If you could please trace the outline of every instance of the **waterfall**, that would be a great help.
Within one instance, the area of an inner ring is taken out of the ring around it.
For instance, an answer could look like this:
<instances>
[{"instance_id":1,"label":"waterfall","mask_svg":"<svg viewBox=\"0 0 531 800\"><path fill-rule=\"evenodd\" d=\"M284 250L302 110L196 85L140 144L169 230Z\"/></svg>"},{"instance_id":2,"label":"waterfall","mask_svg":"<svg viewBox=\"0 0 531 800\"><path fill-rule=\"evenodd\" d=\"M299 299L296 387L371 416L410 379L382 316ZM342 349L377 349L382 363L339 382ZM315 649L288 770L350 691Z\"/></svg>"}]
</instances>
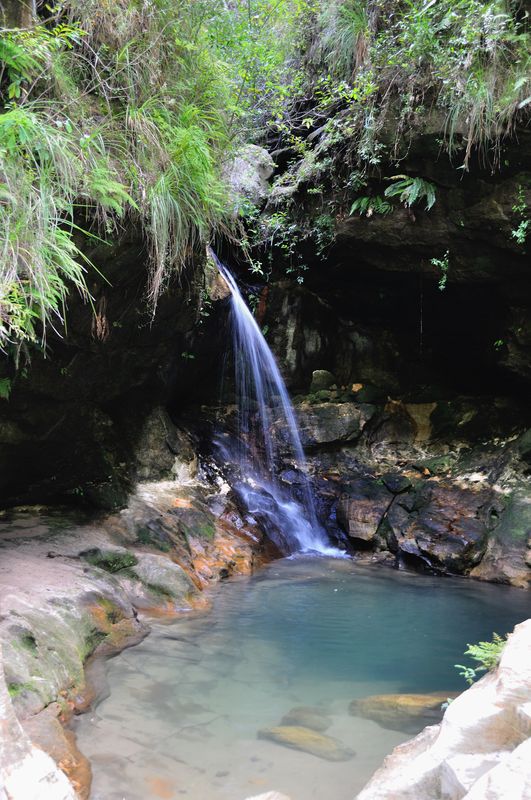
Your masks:
<instances>
[{"instance_id":1,"label":"waterfall","mask_svg":"<svg viewBox=\"0 0 531 800\"><path fill-rule=\"evenodd\" d=\"M211 255L231 293L231 319L238 415L238 434L236 444L224 450L224 457L236 460L244 479L239 490L249 512L266 523L278 545L286 552L318 552L330 555L338 552L329 545L326 534L318 522L313 497L306 472L305 458L293 408L285 385L274 357L257 323L243 298L231 273L211 251ZM301 502L295 501L281 484L277 476L281 451L293 464Z\"/></svg>"}]
</instances>

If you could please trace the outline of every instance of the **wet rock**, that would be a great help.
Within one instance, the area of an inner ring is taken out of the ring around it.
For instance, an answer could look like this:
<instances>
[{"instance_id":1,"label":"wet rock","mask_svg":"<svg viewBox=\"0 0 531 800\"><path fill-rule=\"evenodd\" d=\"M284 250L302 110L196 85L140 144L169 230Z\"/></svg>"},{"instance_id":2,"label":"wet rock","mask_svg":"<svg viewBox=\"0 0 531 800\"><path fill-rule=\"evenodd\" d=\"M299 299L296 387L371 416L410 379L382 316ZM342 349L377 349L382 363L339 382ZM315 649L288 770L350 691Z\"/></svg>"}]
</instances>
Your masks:
<instances>
[{"instance_id":1,"label":"wet rock","mask_svg":"<svg viewBox=\"0 0 531 800\"><path fill-rule=\"evenodd\" d=\"M279 726L274 728L259 730L258 738L271 740L288 747L306 752L329 761L343 761L353 759L355 752L346 747L338 740L301 726Z\"/></svg>"},{"instance_id":2,"label":"wet rock","mask_svg":"<svg viewBox=\"0 0 531 800\"><path fill-rule=\"evenodd\" d=\"M353 480L349 485L348 493L341 496L337 508L337 520L344 530L355 542L368 545L373 544L382 519L392 503L393 496L382 483L371 475Z\"/></svg>"},{"instance_id":3,"label":"wet rock","mask_svg":"<svg viewBox=\"0 0 531 800\"><path fill-rule=\"evenodd\" d=\"M343 442L349 442L357 439L374 412L374 407L366 405L351 403L338 403L327 402L317 405L303 403L297 406L296 410L303 447L313 447Z\"/></svg>"},{"instance_id":4,"label":"wet rock","mask_svg":"<svg viewBox=\"0 0 531 800\"><path fill-rule=\"evenodd\" d=\"M531 699L531 619L515 627L502 653L498 667L456 698L448 707L440 725L428 727L417 737L397 747L358 795L356 800L438 800L442 797L462 800L529 800L531 745L529 730L521 719Z\"/></svg>"},{"instance_id":5,"label":"wet rock","mask_svg":"<svg viewBox=\"0 0 531 800\"><path fill-rule=\"evenodd\" d=\"M326 370L320 369L318 370L314 370L312 374L312 379L310 387L310 392L316 392L320 390L327 390L335 384L336 380L333 374Z\"/></svg>"},{"instance_id":6,"label":"wet rock","mask_svg":"<svg viewBox=\"0 0 531 800\"><path fill-rule=\"evenodd\" d=\"M329 717L323 713L322 709L310 707L295 707L288 712L281 720L281 726L301 726L319 732L324 732L330 727L331 721Z\"/></svg>"},{"instance_id":7,"label":"wet rock","mask_svg":"<svg viewBox=\"0 0 531 800\"><path fill-rule=\"evenodd\" d=\"M454 691L446 693L418 694L390 694L376 695L354 700L350 703L349 710L351 715L373 720L383 727L388 729L412 733L416 733L426 725L431 724L442 719L445 705L449 699L458 696Z\"/></svg>"}]
</instances>

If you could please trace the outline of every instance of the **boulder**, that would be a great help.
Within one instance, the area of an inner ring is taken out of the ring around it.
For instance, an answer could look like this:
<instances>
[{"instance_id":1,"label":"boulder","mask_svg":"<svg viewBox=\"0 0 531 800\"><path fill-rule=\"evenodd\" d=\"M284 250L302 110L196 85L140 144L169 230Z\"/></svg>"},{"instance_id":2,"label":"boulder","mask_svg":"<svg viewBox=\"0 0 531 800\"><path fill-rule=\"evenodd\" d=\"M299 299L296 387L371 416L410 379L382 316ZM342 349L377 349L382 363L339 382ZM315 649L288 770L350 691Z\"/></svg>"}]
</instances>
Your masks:
<instances>
[{"instance_id":1,"label":"boulder","mask_svg":"<svg viewBox=\"0 0 531 800\"><path fill-rule=\"evenodd\" d=\"M303 401L296 409L302 445L307 448L344 442L354 441L359 437L366 424L375 411L372 406L347 402L343 403L324 402L319 404L311 404Z\"/></svg>"},{"instance_id":2,"label":"boulder","mask_svg":"<svg viewBox=\"0 0 531 800\"><path fill-rule=\"evenodd\" d=\"M388 694L376 695L354 700L350 703L349 710L351 715L373 720L386 729L416 733L426 725L440 720L443 715L443 710L448 700L457 696L455 692L445 693L417 694Z\"/></svg>"},{"instance_id":3,"label":"boulder","mask_svg":"<svg viewBox=\"0 0 531 800\"><path fill-rule=\"evenodd\" d=\"M236 209L240 208L246 201L256 205L264 201L270 193L269 179L274 172L275 164L271 155L264 148L251 144L247 144L238 150L226 172L234 200Z\"/></svg>"},{"instance_id":4,"label":"boulder","mask_svg":"<svg viewBox=\"0 0 531 800\"><path fill-rule=\"evenodd\" d=\"M288 747L306 752L329 761L346 761L354 757L355 753L336 739L301 726L281 726L260 730L257 738L271 740Z\"/></svg>"},{"instance_id":5,"label":"boulder","mask_svg":"<svg viewBox=\"0 0 531 800\"><path fill-rule=\"evenodd\" d=\"M334 375L330 372L322 369L313 370L310 392L316 392L320 390L326 390L333 386L336 382Z\"/></svg>"}]
</instances>

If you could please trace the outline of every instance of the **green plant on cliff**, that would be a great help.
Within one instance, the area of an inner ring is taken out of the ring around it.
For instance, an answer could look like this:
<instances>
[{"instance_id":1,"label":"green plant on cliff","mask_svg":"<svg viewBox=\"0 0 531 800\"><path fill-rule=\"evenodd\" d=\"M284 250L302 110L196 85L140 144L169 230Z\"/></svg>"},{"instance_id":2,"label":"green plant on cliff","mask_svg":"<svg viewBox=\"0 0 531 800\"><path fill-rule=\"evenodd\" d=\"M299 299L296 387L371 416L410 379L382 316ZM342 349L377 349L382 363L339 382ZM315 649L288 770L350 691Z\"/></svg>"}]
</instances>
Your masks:
<instances>
[{"instance_id":1,"label":"green plant on cliff","mask_svg":"<svg viewBox=\"0 0 531 800\"><path fill-rule=\"evenodd\" d=\"M442 257L443 258L437 258L435 257L430 260L430 262L433 266L437 268L439 272L438 287L439 291L444 291L446 287L448 278L449 262L450 252L446 251Z\"/></svg>"},{"instance_id":2,"label":"green plant on cliff","mask_svg":"<svg viewBox=\"0 0 531 800\"><path fill-rule=\"evenodd\" d=\"M363 196L355 199L350 209L350 215L357 213L361 216L371 217L374 213L384 215L391 213L393 209L393 205L379 195L372 196Z\"/></svg>"},{"instance_id":3,"label":"green plant on cliff","mask_svg":"<svg viewBox=\"0 0 531 800\"><path fill-rule=\"evenodd\" d=\"M68 294L74 287L90 302L87 273L92 267L84 255L86 237L116 236L124 225L141 225L150 256L149 296L153 308L171 273L180 270L197 242L230 217L221 169L230 147L228 129L231 84L226 66L212 47L204 20L211 4L200 0L193 4L163 0L105 3L94 0L65 0L52 8L46 7L31 29L0 29L0 214L3 230L0 252L0 349L26 341L44 343L47 327L63 332Z\"/></svg>"},{"instance_id":4,"label":"green plant on cliff","mask_svg":"<svg viewBox=\"0 0 531 800\"><path fill-rule=\"evenodd\" d=\"M399 199L406 207L410 207L424 199L426 203L426 210L430 210L436 202L436 190L434 185L430 182L419 177L409 177L405 175L397 175L388 179L394 182L387 187L384 193L386 197L399 197Z\"/></svg>"},{"instance_id":5,"label":"green plant on cliff","mask_svg":"<svg viewBox=\"0 0 531 800\"><path fill-rule=\"evenodd\" d=\"M525 124L531 104L529 18L522 3L503 0L399 0L330 0L321 4L307 4L305 31L300 38L300 61L304 75L301 91L287 103L277 129L281 144L291 148L294 134L304 138L305 147L293 147L291 160L281 178L282 192L274 194L275 202L312 228L311 215L319 213L309 197L316 182L325 187L321 195L335 198L335 216L376 210L371 197L398 197L406 206L421 205L430 210L436 201L436 187L423 177L397 176L389 187L380 191L383 163L397 164L408 156L412 140L437 126L441 153L445 152L455 167L467 170L473 160L493 169L504 167L500 154L503 141L519 123ZM362 186L370 181L372 192L352 202L350 175L360 175ZM517 226L519 240L525 233L525 227Z\"/></svg>"},{"instance_id":6,"label":"green plant on cliff","mask_svg":"<svg viewBox=\"0 0 531 800\"><path fill-rule=\"evenodd\" d=\"M503 649L507 642L507 638L494 633L491 641L482 641L475 644L468 644L467 649L464 654L468 656L480 666L473 667L462 665L455 665L456 669L460 670L459 674L471 685L479 676L479 673L494 670L499 663Z\"/></svg>"},{"instance_id":7,"label":"green plant on cliff","mask_svg":"<svg viewBox=\"0 0 531 800\"><path fill-rule=\"evenodd\" d=\"M518 217L519 221L516 227L512 231L512 236L520 246L525 246L527 238L528 231L531 221L529 217L528 210L523 187L519 185L517 198L512 208L513 213Z\"/></svg>"}]
</instances>

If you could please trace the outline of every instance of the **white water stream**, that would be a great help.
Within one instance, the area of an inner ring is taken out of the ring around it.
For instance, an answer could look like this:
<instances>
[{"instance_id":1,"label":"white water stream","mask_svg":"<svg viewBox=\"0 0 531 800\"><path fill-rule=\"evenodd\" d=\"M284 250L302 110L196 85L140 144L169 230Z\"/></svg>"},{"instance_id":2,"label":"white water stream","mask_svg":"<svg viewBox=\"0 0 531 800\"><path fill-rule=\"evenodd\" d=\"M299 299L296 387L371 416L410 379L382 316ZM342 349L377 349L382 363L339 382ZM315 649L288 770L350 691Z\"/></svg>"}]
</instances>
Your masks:
<instances>
[{"instance_id":1,"label":"white water stream","mask_svg":"<svg viewBox=\"0 0 531 800\"><path fill-rule=\"evenodd\" d=\"M286 552L312 552L327 555L341 555L331 545L317 518L314 501L306 472L305 458L294 412L286 386L272 352L230 272L211 251L211 255L231 294L231 319L238 414L238 438L236 443L224 448L224 459L237 461L244 480L239 490L249 513L266 519L272 532L278 532L277 543ZM281 451L285 458L286 452L300 478L299 485L302 503L295 501L280 483L277 474Z\"/></svg>"}]
</instances>

